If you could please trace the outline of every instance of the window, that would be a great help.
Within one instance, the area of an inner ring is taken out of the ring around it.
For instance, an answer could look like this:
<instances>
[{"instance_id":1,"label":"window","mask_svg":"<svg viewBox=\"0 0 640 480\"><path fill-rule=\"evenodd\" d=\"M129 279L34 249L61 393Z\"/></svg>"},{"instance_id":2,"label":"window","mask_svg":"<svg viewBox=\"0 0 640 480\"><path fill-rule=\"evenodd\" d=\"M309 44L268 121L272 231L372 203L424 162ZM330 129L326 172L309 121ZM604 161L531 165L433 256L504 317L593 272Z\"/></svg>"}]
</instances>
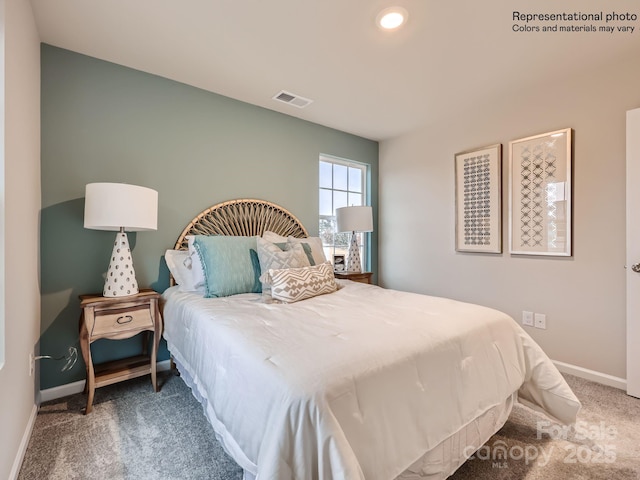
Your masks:
<instances>
[{"instance_id":1,"label":"window","mask_svg":"<svg viewBox=\"0 0 640 480\"><path fill-rule=\"evenodd\" d=\"M351 233L336 233L336 223L335 210L341 207L366 205L367 193L366 188L367 166L359 163L342 159L321 155L319 163L319 235L323 242L324 250L327 259L332 260L334 254L347 254ZM361 258L366 259L366 253L363 233L359 233L359 242L361 250Z\"/></svg>"}]
</instances>

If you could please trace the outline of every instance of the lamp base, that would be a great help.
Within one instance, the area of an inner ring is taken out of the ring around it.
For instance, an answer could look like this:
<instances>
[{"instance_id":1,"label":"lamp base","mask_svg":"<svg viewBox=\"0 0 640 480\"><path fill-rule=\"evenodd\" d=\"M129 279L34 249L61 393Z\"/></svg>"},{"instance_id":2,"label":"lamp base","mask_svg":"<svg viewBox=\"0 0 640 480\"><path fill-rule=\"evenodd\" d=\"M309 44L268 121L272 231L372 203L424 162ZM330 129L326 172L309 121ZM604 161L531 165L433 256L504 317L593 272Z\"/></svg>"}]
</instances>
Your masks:
<instances>
[{"instance_id":1,"label":"lamp base","mask_svg":"<svg viewBox=\"0 0 640 480\"><path fill-rule=\"evenodd\" d=\"M356 232L352 232L352 235L348 252L347 268L346 271L353 273L362 273L361 263L360 250L358 242L358 238Z\"/></svg>"},{"instance_id":2,"label":"lamp base","mask_svg":"<svg viewBox=\"0 0 640 480\"><path fill-rule=\"evenodd\" d=\"M127 235L124 231L120 231L116 236L109 266L107 271L103 294L106 297L122 297L137 294L139 291L134 269Z\"/></svg>"}]
</instances>

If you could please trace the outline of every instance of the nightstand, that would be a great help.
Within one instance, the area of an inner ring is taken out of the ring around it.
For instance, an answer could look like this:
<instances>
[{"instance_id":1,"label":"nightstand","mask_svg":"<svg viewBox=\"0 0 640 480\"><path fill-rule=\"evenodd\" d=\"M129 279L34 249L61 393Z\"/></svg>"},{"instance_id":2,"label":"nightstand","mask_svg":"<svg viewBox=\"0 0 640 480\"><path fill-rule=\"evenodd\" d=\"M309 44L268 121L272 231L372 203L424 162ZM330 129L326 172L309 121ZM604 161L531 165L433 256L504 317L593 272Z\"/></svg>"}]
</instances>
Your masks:
<instances>
[{"instance_id":1,"label":"nightstand","mask_svg":"<svg viewBox=\"0 0 640 480\"><path fill-rule=\"evenodd\" d=\"M341 279L345 279L361 283L371 284L372 278L372 272L334 272L335 278Z\"/></svg>"},{"instance_id":2,"label":"nightstand","mask_svg":"<svg viewBox=\"0 0 640 480\"><path fill-rule=\"evenodd\" d=\"M145 375L150 374L154 391L158 392L156 373L157 350L162 332L162 320L158 306L160 294L150 289L142 289L138 294L124 297L105 297L100 294L80 295L82 312L80 318L80 344L86 367L87 377L85 391L88 395L85 415L91 412L95 389L104 386ZM117 340L129 338L142 332L153 335L151 354L147 355L147 342L145 342L142 355L93 366L90 344L99 339L108 339Z\"/></svg>"}]
</instances>

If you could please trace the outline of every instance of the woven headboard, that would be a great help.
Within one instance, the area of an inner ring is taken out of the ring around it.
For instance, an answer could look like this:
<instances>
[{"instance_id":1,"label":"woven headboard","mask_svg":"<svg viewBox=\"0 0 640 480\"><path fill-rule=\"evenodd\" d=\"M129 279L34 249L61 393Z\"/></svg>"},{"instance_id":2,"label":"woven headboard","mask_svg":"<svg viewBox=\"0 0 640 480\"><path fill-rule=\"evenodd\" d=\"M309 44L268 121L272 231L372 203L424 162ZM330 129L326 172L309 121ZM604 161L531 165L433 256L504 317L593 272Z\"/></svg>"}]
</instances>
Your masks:
<instances>
[{"instance_id":1,"label":"woven headboard","mask_svg":"<svg viewBox=\"0 0 640 480\"><path fill-rule=\"evenodd\" d=\"M238 199L217 204L205 210L195 217L185 228L177 239L174 249L185 251L188 247L187 235L196 235L261 236L264 231L271 231L283 236L291 236L303 238L308 236L308 232L296 217L284 208L270 202L254 199Z\"/></svg>"}]
</instances>

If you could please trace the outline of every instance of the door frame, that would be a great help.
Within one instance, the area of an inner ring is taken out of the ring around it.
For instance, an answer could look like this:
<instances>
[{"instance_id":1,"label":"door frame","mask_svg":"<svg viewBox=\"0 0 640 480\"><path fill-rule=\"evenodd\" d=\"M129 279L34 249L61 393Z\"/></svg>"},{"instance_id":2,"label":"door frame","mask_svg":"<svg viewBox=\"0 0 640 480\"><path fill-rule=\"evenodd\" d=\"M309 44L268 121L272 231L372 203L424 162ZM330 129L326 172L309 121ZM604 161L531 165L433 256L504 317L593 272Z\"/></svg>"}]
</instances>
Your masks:
<instances>
[{"instance_id":1,"label":"door frame","mask_svg":"<svg viewBox=\"0 0 640 480\"><path fill-rule=\"evenodd\" d=\"M631 266L636 263L640 263L640 108L627 111L626 122L626 267L626 309L627 331L626 339L627 347L627 393L632 396L640 398L640 274L633 271Z\"/></svg>"}]
</instances>

